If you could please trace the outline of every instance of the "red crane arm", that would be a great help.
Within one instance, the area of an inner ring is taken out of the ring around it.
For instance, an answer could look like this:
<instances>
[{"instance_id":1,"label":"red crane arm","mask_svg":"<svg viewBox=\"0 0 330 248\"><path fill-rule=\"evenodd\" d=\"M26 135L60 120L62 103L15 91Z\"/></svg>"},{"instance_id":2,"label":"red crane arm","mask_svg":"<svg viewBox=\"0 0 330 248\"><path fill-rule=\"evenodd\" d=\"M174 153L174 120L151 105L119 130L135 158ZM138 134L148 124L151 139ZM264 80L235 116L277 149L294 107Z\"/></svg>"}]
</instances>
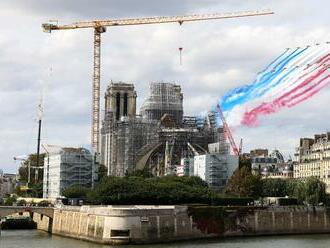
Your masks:
<instances>
[{"instance_id":1,"label":"red crane arm","mask_svg":"<svg viewBox=\"0 0 330 248\"><path fill-rule=\"evenodd\" d=\"M222 110L219 104L217 104L217 110L223 123L223 127L225 132L227 136L233 151L235 155L239 156L240 154L239 149L238 149L233 137L230 129L225 118Z\"/></svg>"}]
</instances>

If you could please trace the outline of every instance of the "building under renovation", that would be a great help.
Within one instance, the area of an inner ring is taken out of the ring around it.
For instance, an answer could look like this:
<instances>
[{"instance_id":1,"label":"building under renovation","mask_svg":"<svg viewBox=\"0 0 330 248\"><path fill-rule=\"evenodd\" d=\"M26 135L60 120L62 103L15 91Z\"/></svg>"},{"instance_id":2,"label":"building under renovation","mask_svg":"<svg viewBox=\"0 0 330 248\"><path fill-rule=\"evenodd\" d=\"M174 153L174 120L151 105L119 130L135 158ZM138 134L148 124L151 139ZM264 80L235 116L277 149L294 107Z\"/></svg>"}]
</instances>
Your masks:
<instances>
[{"instance_id":1,"label":"building under renovation","mask_svg":"<svg viewBox=\"0 0 330 248\"><path fill-rule=\"evenodd\" d=\"M43 198L54 199L61 198L63 190L64 190L71 186L78 185L90 188L96 178L94 164L93 159L93 155L87 149L81 148L76 148L62 147L50 145L45 145L44 148L46 152L44 163L43 193Z\"/></svg>"},{"instance_id":2,"label":"building under renovation","mask_svg":"<svg viewBox=\"0 0 330 248\"><path fill-rule=\"evenodd\" d=\"M109 175L122 176L135 170L141 170L146 169L158 176L176 174L176 169L183 158L192 158L197 155L207 154L209 149L208 144L219 142L223 132L222 128L217 128L215 113L209 113L207 117L202 119L190 116L184 116L183 105L183 96L180 86L172 83L150 83L150 95L141 107L140 115L136 116L136 94L133 84L119 83L111 83L107 89L105 96L105 114L101 131L101 163L107 167Z\"/></svg>"},{"instance_id":3,"label":"building under renovation","mask_svg":"<svg viewBox=\"0 0 330 248\"><path fill-rule=\"evenodd\" d=\"M182 125L183 115L183 95L181 92L181 88L179 85L168 83L151 83L150 86L150 95L148 99L144 103L141 108L141 114L144 119L159 121L165 115L169 115L174 122L175 126L179 127Z\"/></svg>"}]
</instances>

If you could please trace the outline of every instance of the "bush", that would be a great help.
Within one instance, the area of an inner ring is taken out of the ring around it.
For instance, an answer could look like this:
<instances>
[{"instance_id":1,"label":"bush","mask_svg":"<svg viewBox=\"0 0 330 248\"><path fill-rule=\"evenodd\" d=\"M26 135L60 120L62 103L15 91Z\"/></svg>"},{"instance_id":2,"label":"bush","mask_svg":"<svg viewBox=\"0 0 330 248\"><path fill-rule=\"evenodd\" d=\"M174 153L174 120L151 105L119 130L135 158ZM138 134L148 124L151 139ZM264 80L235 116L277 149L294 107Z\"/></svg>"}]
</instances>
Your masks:
<instances>
[{"instance_id":1,"label":"bush","mask_svg":"<svg viewBox=\"0 0 330 248\"><path fill-rule=\"evenodd\" d=\"M4 202L4 205L8 206L12 206L13 204L17 202L17 200L16 196L11 196L7 198L6 198Z\"/></svg>"},{"instance_id":2,"label":"bush","mask_svg":"<svg viewBox=\"0 0 330 248\"><path fill-rule=\"evenodd\" d=\"M17 202L17 206L25 206L27 204L26 200L22 199Z\"/></svg>"}]
</instances>

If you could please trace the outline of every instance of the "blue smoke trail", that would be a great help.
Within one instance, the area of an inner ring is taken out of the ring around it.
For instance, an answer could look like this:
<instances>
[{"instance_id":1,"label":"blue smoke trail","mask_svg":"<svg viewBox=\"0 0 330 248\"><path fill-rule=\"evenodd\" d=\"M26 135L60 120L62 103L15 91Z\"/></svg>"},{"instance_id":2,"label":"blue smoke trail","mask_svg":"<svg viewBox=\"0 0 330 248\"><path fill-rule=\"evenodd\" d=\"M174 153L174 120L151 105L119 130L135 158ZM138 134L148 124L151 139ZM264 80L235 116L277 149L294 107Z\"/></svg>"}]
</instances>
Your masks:
<instances>
[{"instance_id":1,"label":"blue smoke trail","mask_svg":"<svg viewBox=\"0 0 330 248\"><path fill-rule=\"evenodd\" d=\"M245 85L237 88L232 89L223 96L223 101L225 101L229 98L237 94L238 94L242 93L246 91L251 87L252 87L253 83L249 85ZM271 66L277 62L280 61L284 60L285 58L281 60L281 58L291 49L286 49L283 53L271 62L263 71L259 72L259 74L258 78L255 82L259 80L260 77L268 71Z\"/></svg>"},{"instance_id":2,"label":"blue smoke trail","mask_svg":"<svg viewBox=\"0 0 330 248\"><path fill-rule=\"evenodd\" d=\"M230 105L231 101L233 101L236 99L244 97L249 91L255 87L256 87L256 83L259 81L265 80L265 78L270 76L271 74L272 76L272 70L264 70L253 83L236 88L235 88L227 93L222 99L222 104L221 104L224 111L229 110L232 108L226 105ZM276 63L276 64L275 68L292 56L297 50L298 49L296 49L288 55L279 61L275 60L266 68L270 68L270 65ZM281 55L280 58L282 57Z\"/></svg>"},{"instance_id":3,"label":"blue smoke trail","mask_svg":"<svg viewBox=\"0 0 330 248\"><path fill-rule=\"evenodd\" d=\"M292 73L299 68L295 67L289 70L288 71L288 72L283 75L276 81L267 88L265 88L255 95L255 97L260 97L262 96L269 91L278 85Z\"/></svg>"},{"instance_id":4,"label":"blue smoke trail","mask_svg":"<svg viewBox=\"0 0 330 248\"><path fill-rule=\"evenodd\" d=\"M263 72L254 83L237 88L231 91L224 96L221 103L221 106L224 111L228 111L237 105L240 105L256 97L260 97L269 90L269 86L273 81L276 78L282 74L285 70L285 66L306 51L309 48L307 47L303 49L298 48L296 49L284 58L278 62L274 61L270 64L276 64L272 70L264 70L264 74ZM285 74L287 77L293 71L288 71L290 72ZM260 94L260 89L264 88L262 91L263 94ZM284 78L284 77L278 82L280 83ZM270 66L266 67L270 69Z\"/></svg>"},{"instance_id":5,"label":"blue smoke trail","mask_svg":"<svg viewBox=\"0 0 330 248\"><path fill-rule=\"evenodd\" d=\"M269 68L270 68L278 61L291 49L289 48L286 49L286 50L275 59L267 66L265 70L261 72L261 73L267 70L269 70Z\"/></svg>"},{"instance_id":6,"label":"blue smoke trail","mask_svg":"<svg viewBox=\"0 0 330 248\"><path fill-rule=\"evenodd\" d=\"M260 97L264 95L271 90L282 83L287 82L290 78L291 74L295 73L297 71L301 70L300 65L305 63L306 61L317 58L317 52L313 52L312 50L310 54L308 54L301 59L293 63L293 65L289 66L292 68L288 69L288 72L283 75L281 75L277 80L276 78L271 82L273 83L269 84L267 88L263 89L261 89L259 93L256 94L256 97ZM295 67L294 65L295 63Z\"/></svg>"},{"instance_id":7,"label":"blue smoke trail","mask_svg":"<svg viewBox=\"0 0 330 248\"><path fill-rule=\"evenodd\" d=\"M284 79L283 76L281 76L282 73L286 71L285 66L294 59L298 57L308 49L308 46L297 53L291 56L281 65L277 71L278 72L274 72L271 76L267 78L267 80L260 83L255 86L254 91L260 91L260 89L264 89L263 90L262 92L266 93L267 92L271 89L273 88L273 83L276 78L279 77L281 78L280 82ZM249 100L256 97L260 96L264 95L262 94L260 95L259 93L255 94L253 93L255 92L250 92L250 93L246 100ZM293 68L293 70L291 69L286 73L283 75L288 76L293 72L298 68ZM245 100L243 103L246 102Z\"/></svg>"}]
</instances>

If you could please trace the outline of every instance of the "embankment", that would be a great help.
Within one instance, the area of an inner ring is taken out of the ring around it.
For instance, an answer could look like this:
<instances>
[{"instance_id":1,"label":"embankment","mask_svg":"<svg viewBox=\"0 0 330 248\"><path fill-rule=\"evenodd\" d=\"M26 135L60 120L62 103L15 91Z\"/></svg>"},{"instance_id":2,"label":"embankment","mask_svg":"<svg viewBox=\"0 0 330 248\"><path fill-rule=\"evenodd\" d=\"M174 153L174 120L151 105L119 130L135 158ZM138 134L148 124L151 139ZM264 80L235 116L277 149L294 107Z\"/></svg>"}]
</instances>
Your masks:
<instances>
[{"instance_id":1,"label":"embankment","mask_svg":"<svg viewBox=\"0 0 330 248\"><path fill-rule=\"evenodd\" d=\"M191 207L183 206L84 206L80 207L65 207L56 209L53 220L35 213L32 218L38 223L38 228L59 235L106 244L153 243L157 243L198 238L245 236L288 234L330 233L330 210L323 207L280 207L268 208L238 207L232 208L226 207L198 206Z\"/></svg>"}]
</instances>

